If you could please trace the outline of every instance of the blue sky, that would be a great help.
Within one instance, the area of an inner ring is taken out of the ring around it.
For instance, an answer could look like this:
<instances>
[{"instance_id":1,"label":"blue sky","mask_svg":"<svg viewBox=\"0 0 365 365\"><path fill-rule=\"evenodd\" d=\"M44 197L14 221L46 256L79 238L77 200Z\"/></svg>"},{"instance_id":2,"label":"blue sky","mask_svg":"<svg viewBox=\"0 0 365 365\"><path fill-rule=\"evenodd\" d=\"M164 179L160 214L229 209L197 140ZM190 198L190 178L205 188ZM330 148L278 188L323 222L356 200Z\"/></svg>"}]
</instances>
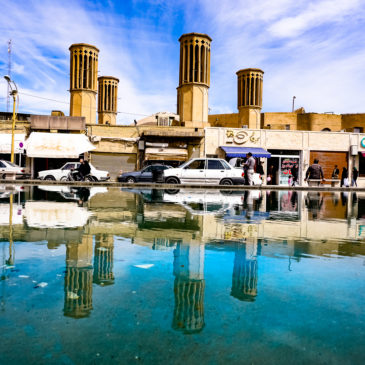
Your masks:
<instances>
[{"instance_id":1,"label":"blue sky","mask_svg":"<svg viewBox=\"0 0 365 365\"><path fill-rule=\"evenodd\" d=\"M296 95L296 107L303 106L308 112L365 113L365 0L201 0L100 1L78 0L20 0L16 1L0 0L0 74L7 75L7 39L13 39L13 65L12 76L20 91L20 112L49 114L54 108L69 113L69 46L73 43L89 43L99 47L99 74L119 77L118 123L126 124L158 111L176 111L176 89L178 85L179 39L181 34L191 32L207 33L213 40L211 58L211 85L209 93L209 105L211 114L236 112L236 71L250 66L264 69L264 86L263 111L291 111L292 96ZM6 110L6 80L0 79L0 110Z\"/></svg>"}]
</instances>

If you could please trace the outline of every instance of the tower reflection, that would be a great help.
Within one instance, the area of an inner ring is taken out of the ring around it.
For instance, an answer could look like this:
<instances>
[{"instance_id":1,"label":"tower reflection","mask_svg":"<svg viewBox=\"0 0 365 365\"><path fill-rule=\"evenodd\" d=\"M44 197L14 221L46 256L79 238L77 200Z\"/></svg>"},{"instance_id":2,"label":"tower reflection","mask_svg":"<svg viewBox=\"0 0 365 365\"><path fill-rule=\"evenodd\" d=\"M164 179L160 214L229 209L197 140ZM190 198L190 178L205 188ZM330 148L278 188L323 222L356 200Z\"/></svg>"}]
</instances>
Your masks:
<instances>
[{"instance_id":1,"label":"tower reflection","mask_svg":"<svg viewBox=\"0 0 365 365\"><path fill-rule=\"evenodd\" d=\"M236 247L232 279L231 297L232 296L242 301L247 301L251 302L255 301L257 294L258 270L257 256L258 252L258 244L256 238L247 238L245 244L238 243Z\"/></svg>"},{"instance_id":2,"label":"tower reflection","mask_svg":"<svg viewBox=\"0 0 365 365\"><path fill-rule=\"evenodd\" d=\"M94 265L93 282L99 285L110 285L114 284L113 261L114 239L113 235L103 234L97 234L95 237Z\"/></svg>"},{"instance_id":3,"label":"tower reflection","mask_svg":"<svg viewBox=\"0 0 365 365\"><path fill-rule=\"evenodd\" d=\"M81 318L89 316L92 309L92 293L93 271L91 259L92 259L92 248L93 244L91 235L84 235L81 244L68 242L66 246L66 267L64 291L65 291L64 304L64 315L75 318Z\"/></svg>"},{"instance_id":4,"label":"tower reflection","mask_svg":"<svg viewBox=\"0 0 365 365\"><path fill-rule=\"evenodd\" d=\"M205 255L204 245L200 244L189 244L179 243L174 251L174 274L175 278L174 285L175 304L173 317L172 328L179 331L189 334L200 332L204 327L204 293L205 289L204 270L204 253Z\"/></svg>"}]
</instances>

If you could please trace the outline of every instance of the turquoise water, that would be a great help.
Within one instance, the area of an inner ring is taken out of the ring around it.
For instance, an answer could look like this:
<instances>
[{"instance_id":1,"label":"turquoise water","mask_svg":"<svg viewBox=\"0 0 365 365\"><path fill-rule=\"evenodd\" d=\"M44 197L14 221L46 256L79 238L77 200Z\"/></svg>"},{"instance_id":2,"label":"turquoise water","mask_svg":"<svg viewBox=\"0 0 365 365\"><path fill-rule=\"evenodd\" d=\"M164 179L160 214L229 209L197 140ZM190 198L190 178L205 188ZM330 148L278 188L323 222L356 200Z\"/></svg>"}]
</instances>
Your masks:
<instances>
[{"instance_id":1,"label":"turquoise water","mask_svg":"<svg viewBox=\"0 0 365 365\"><path fill-rule=\"evenodd\" d=\"M241 364L363 364L365 340L365 227L365 196L334 193L278 192L172 191L93 188L72 190L66 187L5 188L0 194L0 253L1 257L0 308L0 364L108 364L112 363Z\"/></svg>"}]
</instances>

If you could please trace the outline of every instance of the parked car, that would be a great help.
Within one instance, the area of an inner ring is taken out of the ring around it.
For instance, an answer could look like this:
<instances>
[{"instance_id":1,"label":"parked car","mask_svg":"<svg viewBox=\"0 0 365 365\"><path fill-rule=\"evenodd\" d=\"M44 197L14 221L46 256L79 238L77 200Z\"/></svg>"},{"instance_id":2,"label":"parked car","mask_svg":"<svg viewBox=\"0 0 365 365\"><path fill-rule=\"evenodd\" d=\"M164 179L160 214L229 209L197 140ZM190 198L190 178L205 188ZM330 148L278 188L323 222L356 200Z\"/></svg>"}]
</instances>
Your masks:
<instances>
[{"instance_id":1,"label":"parked car","mask_svg":"<svg viewBox=\"0 0 365 365\"><path fill-rule=\"evenodd\" d=\"M155 182L156 177L158 180L158 173L161 173L161 182L163 182L163 172L167 170L172 168L171 166L159 164L155 164L146 167L140 170L141 171L127 172L123 173L117 177L118 182L125 182L129 183L142 182Z\"/></svg>"},{"instance_id":2,"label":"parked car","mask_svg":"<svg viewBox=\"0 0 365 365\"><path fill-rule=\"evenodd\" d=\"M23 178L23 179L27 178L31 175L30 174L26 169L15 164L11 162L3 160L0 160L0 177L4 179L8 175L15 175L16 178Z\"/></svg>"},{"instance_id":3,"label":"parked car","mask_svg":"<svg viewBox=\"0 0 365 365\"><path fill-rule=\"evenodd\" d=\"M217 158L196 158L188 161L179 167L170 169L164 171L164 176L165 182L171 184L190 183L230 185L235 185L244 184L243 171L235 168L228 164L225 160Z\"/></svg>"},{"instance_id":4,"label":"parked car","mask_svg":"<svg viewBox=\"0 0 365 365\"><path fill-rule=\"evenodd\" d=\"M45 170L38 172L38 178L44 180L58 180L65 181L70 171L71 170L76 169L80 166L80 162L68 162L59 169ZM91 171L90 172L91 177L93 177L94 181L105 181L110 179L108 171L97 170L91 163L89 163Z\"/></svg>"}]
</instances>

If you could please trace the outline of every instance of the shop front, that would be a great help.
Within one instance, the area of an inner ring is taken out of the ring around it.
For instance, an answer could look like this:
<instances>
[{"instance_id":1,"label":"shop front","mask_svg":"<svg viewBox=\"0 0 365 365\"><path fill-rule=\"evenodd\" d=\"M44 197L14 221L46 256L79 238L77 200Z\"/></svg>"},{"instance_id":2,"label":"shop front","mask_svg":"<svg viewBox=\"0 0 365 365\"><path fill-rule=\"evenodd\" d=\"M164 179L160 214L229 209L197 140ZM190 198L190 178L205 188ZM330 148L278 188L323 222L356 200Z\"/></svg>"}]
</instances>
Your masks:
<instances>
[{"instance_id":1,"label":"shop front","mask_svg":"<svg viewBox=\"0 0 365 365\"><path fill-rule=\"evenodd\" d=\"M271 156L267 162L267 176L269 177L268 182L269 185L276 185L287 186L291 185L292 181L292 171L296 168L299 175L301 170L300 151L294 150L269 150ZM298 180L300 180L300 176L298 176Z\"/></svg>"},{"instance_id":2,"label":"shop front","mask_svg":"<svg viewBox=\"0 0 365 365\"><path fill-rule=\"evenodd\" d=\"M357 133L334 132L295 131L262 129L256 130L248 129L211 127L205 129L205 137L204 152L206 156L224 158L241 158L232 154L234 150L242 152L249 151L255 156L255 151L265 150L268 155L264 157L258 157L262 163L264 174L264 183L274 185L289 186L293 169L298 168L298 185L307 186L305 175L309 166L313 163L314 159L318 159L324 171L324 178L323 185L332 185L332 174L335 164L340 170L340 176L344 167L348 170L350 181L355 167L359 172L357 183L358 187L365 187L365 134ZM339 180L334 185L338 186Z\"/></svg>"},{"instance_id":3,"label":"shop front","mask_svg":"<svg viewBox=\"0 0 365 365\"><path fill-rule=\"evenodd\" d=\"M55 133L37 132L32 132L29 137L25 142L26 155L31 159L31 173L32 177L36 177L38 171L56 168L60 168L65 162L72 161L79 158L84 153L95 149L95 147L84 134Z\"/></svg>"}]
</instances>

